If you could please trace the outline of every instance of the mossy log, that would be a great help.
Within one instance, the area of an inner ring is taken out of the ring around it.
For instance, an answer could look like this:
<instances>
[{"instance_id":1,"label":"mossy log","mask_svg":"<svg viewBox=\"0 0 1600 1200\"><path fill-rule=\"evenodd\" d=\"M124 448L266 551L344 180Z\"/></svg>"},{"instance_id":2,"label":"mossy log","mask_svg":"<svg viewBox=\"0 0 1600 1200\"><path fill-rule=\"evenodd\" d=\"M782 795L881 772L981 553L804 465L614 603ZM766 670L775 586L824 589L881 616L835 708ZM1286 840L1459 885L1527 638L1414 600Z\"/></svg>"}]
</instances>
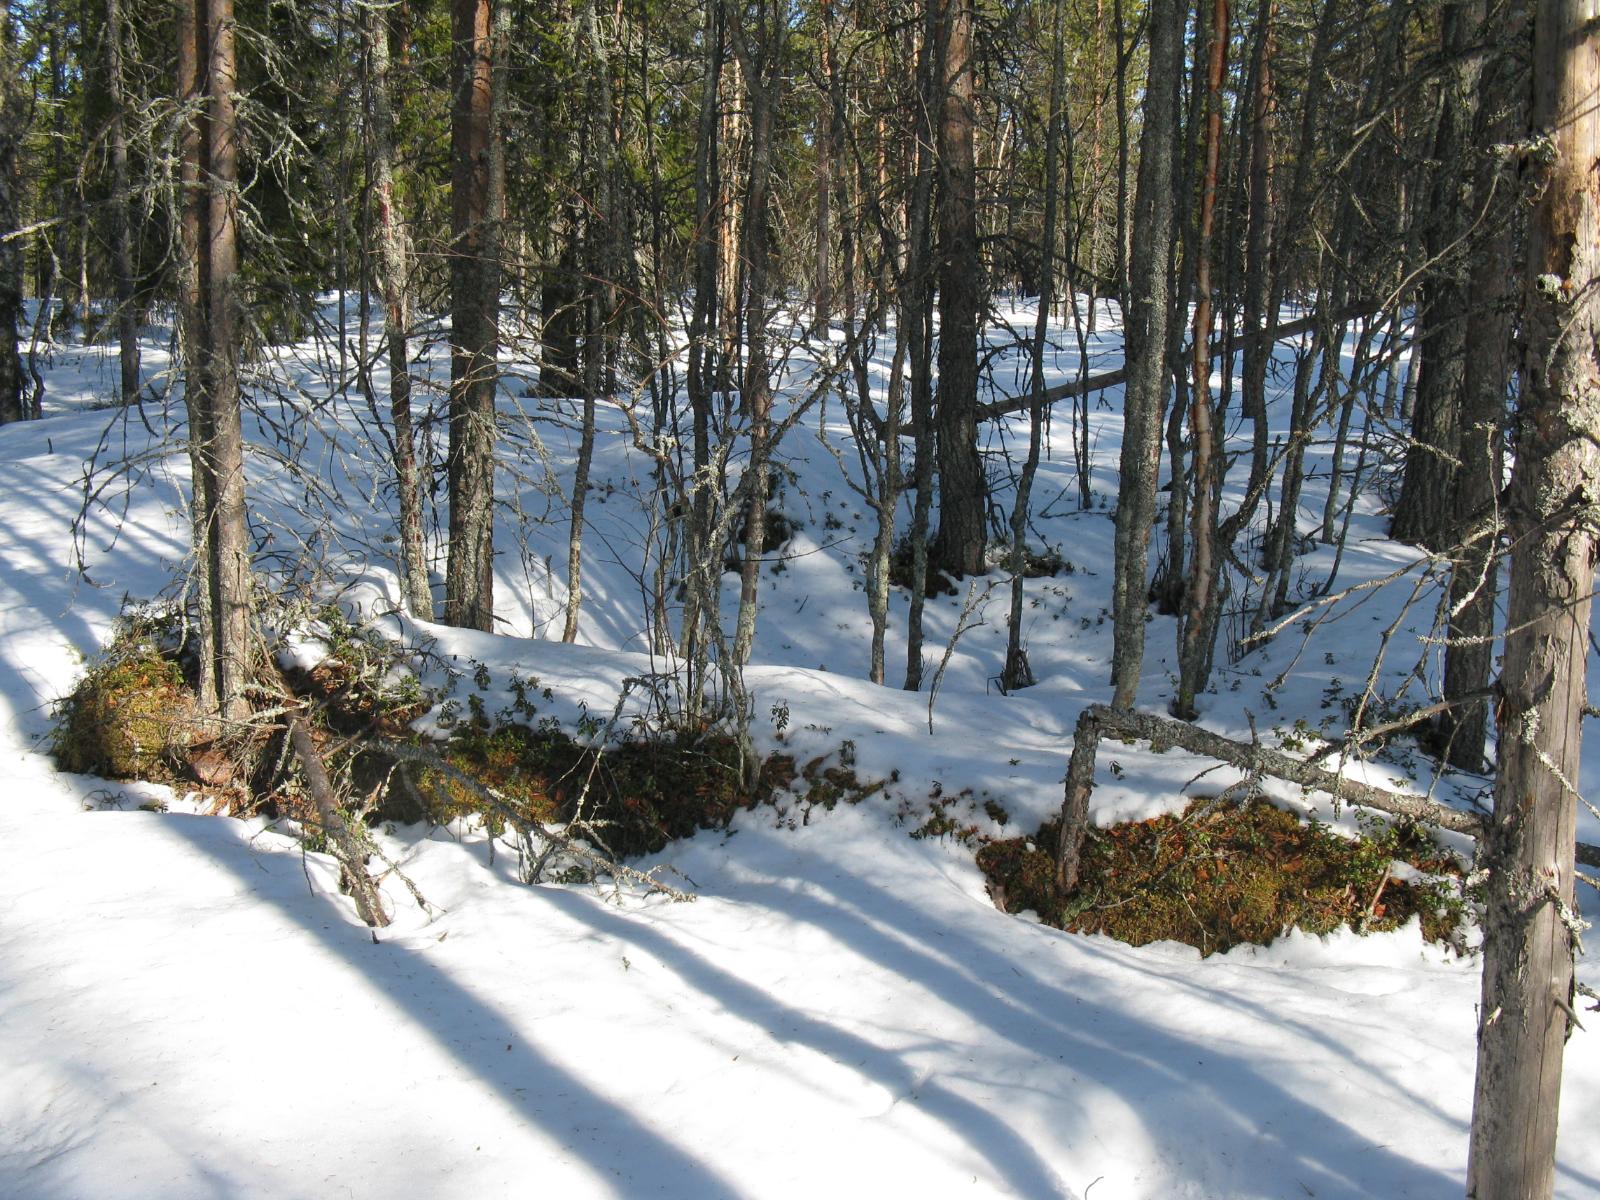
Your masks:
<instances>
[{"instance_id":1,"label":"mossy log","mask_svg":"<svg viewBox=\"0 0 1600 1200\"><path fill-rule=\"evenodd\" d=\"M1350 804L1372 808L1403 819L1479 838L1484 832L1484 820L1476 814L1448 807L1419 796L1388 790L1352 780L1277 750L1224 737L1185 722L1134 710L1120 710L1099 704L1085 707L1077 723L1068 771L1056 855L1058 885L1064 893L1077 885L1081 849L1088 825L1088 802L1093 783L1098 744L1103 737L1148 742L1158 751L1173 745L1194 754L1216 759L1254 775L1267 775L1313 790L1324 791ZM1577 861L1593 866L1600 865L1600 847L1578 844Z\"/></svg>"}]
</instances>

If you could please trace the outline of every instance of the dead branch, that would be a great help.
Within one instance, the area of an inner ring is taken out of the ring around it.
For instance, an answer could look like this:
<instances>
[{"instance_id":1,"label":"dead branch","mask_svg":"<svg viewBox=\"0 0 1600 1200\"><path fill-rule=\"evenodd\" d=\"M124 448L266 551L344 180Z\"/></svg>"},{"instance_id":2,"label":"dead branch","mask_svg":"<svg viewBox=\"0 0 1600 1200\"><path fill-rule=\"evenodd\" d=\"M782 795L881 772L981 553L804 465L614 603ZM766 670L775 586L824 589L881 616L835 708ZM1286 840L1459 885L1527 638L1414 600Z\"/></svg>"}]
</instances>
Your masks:
<instances>
[{"instance_id":1,"label":"dead branch","mask_svg":"<svg viewBox=\"0 0 1600 1200\"><path fill-rule=\"evenodd\" d=\"M1178 720L1096 704L1087 707L1079 717L1068 771L1057 851L1057 881L1063 892L1076 887L1082 843L1088 824L1088 808L1098 744L1104 736L1148 742L1158 751L1174 745L1191 753L1220 760L1254 775L1269 775L1309 789L1327 792L1346 802L1376 809L1397 817L1477 837L1483 832L1483 820L1475 814L1450 808L1418 796L1386 790L1343 777L1279 751L1230 739Z\"/></svg>"},{"instance_id":2,"label":"dead branch","mask_svg":"<svg viewBox=\"0 0 1600 1200\"><path fill-rule=\"evenodd\" d=\"M1318 314L1259 330L1235 332L1231 339L1217 339L1208 346L1210 359L1218 358L1231 349L1235 354L1254 341L1285 341L1311 331L1327 320L1344 320L1375 311L1371 304L1355 304L1332 315ZM1125 384L1129 368L1125 365L1107 372L1047 389L1042 394L1042 402L1048 406L1062 400L1090 394ZM1008 397L978 406L982 419L993 419L1023 411L1035 400L1031 394L1023 397ZM1186 347L1181 353L1186 362L1193 355Z\"/></svg>"},{"instance_id":3,"label":"dead branch","mask_svg":"<svg viewBox=\"0 0 1600 1200\"><path fill-rule=\"evenodd\" d=\"M302 716L292 712L287 718L288 734L329 847L340 863L342 881L354 901L358 914L368 926L381 928L389 924L380 893L365 869L365 854L361 840L350 828L339 808L337 794L322 757Z\"/></svg>"},{"instance_id":4,"label":"dead branch","mask_svg":"<svg viewBox=\"0 0 1600 1200\"><path fill-rule=\"evenodd\" d=\"M676 901L692 901L696 896L665 884L655 877L654 871L644 872L620 862L607 853L547 827L541 822L532 819L510 798L475 779L427 748L384 740L375 740L368 745L402 763L414 763L441 774L471 792L483 805L487 812L504 821L517 835L527 856L541 866L557 849L580 862L594 875L608 875L619 882L633 883ZM537 866L526 882L538 882Z\"/></svg>"}]
</instances>

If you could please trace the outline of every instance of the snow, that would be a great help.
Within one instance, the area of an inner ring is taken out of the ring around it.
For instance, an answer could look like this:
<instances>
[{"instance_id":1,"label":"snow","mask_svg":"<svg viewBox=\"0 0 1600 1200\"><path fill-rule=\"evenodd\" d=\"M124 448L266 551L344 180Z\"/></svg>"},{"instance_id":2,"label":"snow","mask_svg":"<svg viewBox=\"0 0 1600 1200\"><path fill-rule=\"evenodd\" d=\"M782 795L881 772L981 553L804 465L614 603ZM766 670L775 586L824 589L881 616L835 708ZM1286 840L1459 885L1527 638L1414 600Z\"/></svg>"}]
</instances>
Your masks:
<instances>
[{"instance_id":1,"label":"snow","mask_svg":"<svg viewBox=\"0 0 1600 1200\"><path fill-rule=\"evenodd\" d=\"M1001 834L984 801L1003 807L1007 833L1032 829L1058 806L1073 722L1084 703L1106 698L1111 507L1120 425L1116 392L1092 412L1096 507L1079 513L1064 412L1036 489L1035 535L1061 548L1075 572L1029 582L1027 643L1039 686L1008 697L994 691L1005 648L1003 587L954 650L937 698L869 685L862 565L872 521L818 435L843 445L848 430L835 397L784 442L785 509L802 524L780 574L765 573L753 689L758 741L805 759L850 746L862 778L899 776L887 793L828 812L789 800L669 847L655 861L694 883L696 902L516 882L514 856L470 824L377 831L432 908L423 912L393 876L384 887L396 924L375 936L356 919L331 863L264 822L205 817L165 789L60 774L45 756L50 709L108 637L125 598L155 597L183 567L185 459L127 412L95 410L115 369L108 347L54 347L44 422L0 429L0 1124L0 1196L34 1198L634 1196L689 1198L883 1195L1134 1198L1459 1196L1464 1185L1479 964L1424 943L1415 926L1382 936L1289 937L1203 959L1190 947L1066 935L993 908L967 846L911 836L936 786L961 820ZM504 416L525 450L500 532L500 635L382 621L464 672L456 690L503 707L513 671L552 691L540 714L609 717L627 678L665 667L641 636L638 560L649 471L613 412L597 452L579 645L545 641L565 602L559 493L570 483L576 434L549 404L506 397ZM355 613L394 598L389 504L358 400L342 408L337 434L303 419L320 383L310 349L269 360L300 449L250 462L254 527L280 557L333 530L345 548L324 580ZM1415 573L1218 670L1202 719L1221 733L1309 737L1363 686L1379 631L1400 622L1378 682L1392 696L1419 661L1438 597L1429 584L1405 612ZM1093 797L1097 822L1146 817L1223 790L1237 776L1191 756L1108 744ZM1600 1196L1600 1146L1580 1132L1600 1098L1596 1034L1578 1032L1567 1045L1558 1195ZM1359 503L1340 584L1387 575L1416 556L1383 538L1378 502ZM1142 705L1163 706L1175 667L1171 622L1151 623ZM1350 766L1374 782L1429 788L1431 763L1400 755ZM929 652L935 667L959 618L962 596L929 601ZM134 464L104 487L75 536L89 458ZM904 660L905 594L891 613L890 679ZM1453 775L1435 784L1440 797L1463 803L1486 781ZM153 433L170 433L182 407L148 402ZM1330 549L1300 558L1307 588L1328 574ZM1113 365L1121 347L1103 324L1095 365ZM1600 781L1600 753L1589 753L1583 782ZM1579 977L1600 986L1592 954Z\"/></svg>"}]
</instances>

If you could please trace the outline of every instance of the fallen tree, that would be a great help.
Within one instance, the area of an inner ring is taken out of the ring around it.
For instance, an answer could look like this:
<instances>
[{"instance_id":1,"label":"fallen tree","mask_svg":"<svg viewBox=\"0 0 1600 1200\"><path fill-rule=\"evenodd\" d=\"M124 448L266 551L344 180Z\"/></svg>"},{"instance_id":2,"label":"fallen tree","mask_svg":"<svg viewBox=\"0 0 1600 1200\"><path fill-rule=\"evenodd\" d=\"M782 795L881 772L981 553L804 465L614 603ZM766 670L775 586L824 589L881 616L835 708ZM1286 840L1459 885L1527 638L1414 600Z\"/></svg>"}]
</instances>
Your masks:
<instances>
[{"instance_id":1,"label":"fallen tree","mask_svg":"<svg viewBox=\"0 0 1600 1200\"><path fill-rule=\"evenodd\" d=\"M1373 305L1360 304L1351 306L1332 316L1316 314L1256 331L1237 331L1231 337L1214 340L1209 347L1210 358L1215 359L1230 351L1237 352L1259 341L1285 341L1311 331L1324 322L1346 320L1375 311ZM1129 367L1125 364L1110 371L1046 389L1041 397L1045 405L1119 386L1126 382ZM979 416L985 419L993 419L1026 410L1035 399L1030 395L1009 397L979 405ZM1193 356L1185 347L1180 353L1185 363Z\"/></svg>"},{"instance_id":2,"label":"fallen tree","mask_svg":"<svg viewBox=\"0 0 1600 1200\"><path fill-rule=\"evenodd\" d=\"M1086 707L1078 718L1067 776L1056 856L1057 885L1064 894L1077 886L1082 844L1088 828L1088 801L1092 788L1099 741L1105 738L1148 742L1158 753L1174 745L1190 753L1220 760L1254 777L1269 776L1310 789L1326 792L1345 802L1377 810L1408 821L1430 825L1478 839L1484 834L1485 820L1475 813L1455 809L1416 795L1388 790L1353 780L1277 750L1228 738L1179 720L1097 704ZM1600 867L1600 847L1578 844L1578 862Z\"/></svg>"}]
</instances>

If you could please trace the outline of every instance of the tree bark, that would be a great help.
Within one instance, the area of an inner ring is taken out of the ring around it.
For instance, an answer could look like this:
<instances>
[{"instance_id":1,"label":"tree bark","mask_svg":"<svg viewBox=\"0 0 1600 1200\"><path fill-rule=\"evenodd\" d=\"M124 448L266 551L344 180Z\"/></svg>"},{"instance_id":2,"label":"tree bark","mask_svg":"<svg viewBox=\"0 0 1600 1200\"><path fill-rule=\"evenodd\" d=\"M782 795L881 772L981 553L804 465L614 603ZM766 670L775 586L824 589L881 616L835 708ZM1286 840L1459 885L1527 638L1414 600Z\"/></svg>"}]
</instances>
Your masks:
<instances>
[{"instance_id":1,"label":"tree bark","mask_svg":"<svg viewBox=\"0 0 1600 1200\"><path fill-rule=\"evenodd\" d=\"M939 477L939 528L931 555L935 567L959 577L983 572L987 519L987 489L977 443L977 366L981 284L976 217L974 19L973 0L931 0L940 5L941 85L941 118L939 132L939 296L938 383L936 418Z\"/></svg>"},{"instance_id":2,"label":"tree bark","mask_svg":"<svg viewBox=\"0 0 1600 1200\"><path fill-rule=\"evenodd\" d=\"M141 391L138 316L135 307L130 212L133 204L130 191L126 88L123 60L124 29L121 0L107 0L105 30L108 93L111 109L108 136L112 173L110 205L112 257L119 343L120 396L124 403L137 402Z\"/></svg>"},{"instance_id":3,"label":"tree bark","mask_svg":"<svg viewBox=\"0 0 1600 1200\"><path fill-rule=\"evenodd\" d=\"M1532 127L1543 146L1532 162L1544 186L1530 220L1524 282L1522 388L1515 428L1517 455L1508 499L1512 543L1494 814L1485 849L1488 871L1478 1060L1467 1189L1473 1200L1549 1197L1553 1192L1563 1046L1570 1029L1575 950L1574 839L1590 610L1597 555L1596 498L1600 491L1600 189L1600 113L1593 101L1600 84L1600 44L1593 32L1600 10L1598 0L1540 0L1535 10Z\"/></svg>"},{"instance_id":4,"label":"tree bark","mask_svg":"<svg viewBox=\"0 0 1600 1200\"><path fill-rule=\"evenodd\" d=\"M448 462L449 534L444 619L450 624L487 631L493 626L493 552L495 405L497 386L499 279L497 224L500 214L493 205L498 155L490 0L452 0L452 226L451 283L452 332Z\"/></svg>"},{"instance_id":5,"label":"tree bark","mask_svg":"<svg viewBox=\"0 0 1600 1200\"><path fill-rule=\"evenodd\" d=\"M747 663L754 645L761 567L765 548L772 400L767 326L771 318L769 288L772 249L770 236L773 163L774 88L778 79L772 65L782 54L781 22L764 22L750 42L741 29L735 35L749 103L750 157L741 235L744 281L745 356L740 402L749 430L748 484L744 486L744 529L740 565L740 597L734 637L734 663L740 667Z\"/></svg>"},{"instance_id":6,"label":"tree bark","mask_svg":"<svg viewBox=\"0 0 1600 1200\"><path fill-rule=\"evenodd\" d=\"M19 154L26 133L19 51L9 6L0 16L0 234L8 234L21 225L21 186ZM23 322L23 271L21 239L13 238L0 242L0 425L24 419L24 374L17 343Z\"/></svg>"},{"instance_id":7,"label":"tree bark","mask_svg":"<svg viewBox=\"0 0 1600 1200\"><path fill-rule=\"evenodd\" d=\"M1484 18L1485 0L1470 0L1443 7L1442 52L1453 62L1446 79L1433 154L1436 164L1425 240L1430 267L1421 288L1417 353L1423 361L1412 418L1412 444L1408 450L1400 494L1395 505L1391 537L1439 550L1455 540L1452 499L1459 462L1461 427L1460 405L1466 340L1468 263L1463 251L1472 218L1472 172L1468 165L1483 55L1470 49Z\"/></svg>"},{"instance_id":8,"label":"tree bark","mask_svg":"<svg viewBox=\"0 0 1600 1200\"><path fill-rule=\"evenodd\" d=\"M1149 16L1149 69L1134 211L1128 304L1125 316L1127 376L1115 535L1113 594L1114 641L1112 675L1115 708L1130 708L1134 703L1143 659L1149 535L1154 516L1166 380L1169 307L1168 261L1171 247L1173 210L1172 159L1175 139L1187 0L1152 0Z\"/></svg>"},{"instance_id":9,"label":"tree bark","mask_svg":"<svg viewBox=\"0 0 1600 1200\"><path fill-rule=\"evenodd\" d=\"M236 105L235 27L232 0L198 0L179 21L179 85L190 109L205 119L198 127L185 131L184 181L192 185L182 219L185 257L193 256L194 269L183 268L181 314L192 335L184 347L189 412L191 465L195 468L194 521L197 560L203 561L201 700L204 711L232 725L245 721L251 710L246 690L252 681L251 548L246 509L239 375L240 300L238 271L239 127Z\"/></svg>"},{"instance_id":10,"label":"tree bark","mask_svg":"<svg viewBox=\"0 0 1600 1200\"><path fill-rule=\"evenodd\" d=\"M1055 251L1058 200L1057 189L1065 71L1064 0L1054 0L1052 15L1052 67L1047 101L1043 215L1036 321L1031 348L1031 371L1034 401L1030 407L1028 453L1018 480L1010 527L1010 605L1007 627L1007 651L1001 681L1007 691L1032 686L1036 681L1022 643L1025 569L1027 564L1026 537L1031 492L1041 456L1044 403L1044 356L1050 312L1054 295ZM1076 295L1069 295L1069 303L1077 304Z\"/></svg>"},{"instance_id":11,"label":"tree bark","mask_svg":"<svg viewBox=\"0 0 1600 1200\"><path fill-rule=\"evenodd\" d=\"M394 94L387 24L382 14L363 6L360 17L372 71L372 110L371 117L373 200L378 216L378 283L384 311L384 335L390 369L390 410L393 464L399 511L400 567L401 590L407 609L417 618L430 621L435 617L425 549L422 492L417 468L411 406L412 396L409 349L411 253L395 190Z\"/></svg>"},{"instance_id":12,"label":"tree bark","mask_svg":"<svg viewBox=\"0 0 1600 1200\"><path fill-rule=\"evenodd\" d=\"M1461 409L1460 471L1457 475L1452 508L1460 535L1483 522L1499 525L1498 500L1504 474L1504 426L1511 381L1514 311L1515 178L1509 155L1487 154L1478 174L1473 209L1485 214L1488 229L1473 254L1468 290L1473 304L1468 315ZM1470 541L1452 562L1449 624L1443 675L1444 697L1461 702L1444 711L1435 732L1445 758L1453 766L1472 771L1482 770L1489 717L1487 699L1465 699L1488 686L1494 666L1494 626L1500 543L1499 533ZM1509 52L1494 66L1485 88L1480 145L1509 145L1525 122L1525 78Z\"/></svg>"},{"instance_id":13,"label":"tree bark","mask_svg":"<svg viewBox=\"0 0 1600 1200\"><path fill-rule=\"evenodd\" d=\"M1269 467L1269 425L1266 408L1266 374L1271 355L1272 331L1277 322L1277 311L1267 311L1274 292L1271 277L1273 263L1272 152L1272 127L1274 111L1272 68L1274 49L1273 14L1276 0L1261 0L1255 37L1250 123L1251 132L1243 314L1245 333L1242 346L1241 410L1252 426L1252 454L1247 492L1253 494L1263 487Z\"/></svg>"},{"instance_id":14,"label":"tree bark","mask_svg":"<svg viewBox=\"0 0 1600 1200\"><path fill-rule=\"evenodd\" d=\"M1210 387L1210 356L1208 352L1213 309L1211 264L1222 134L1222 89L1229 36L1229 10L1227 0L1214 0L1210 35L1201 202L1196 250L1196 286L1189 427L1192 441L1191 560L1187 579L1179 654L1180 679L1173 712L1183 720L1197 716L1195 701L1209 673L1215 627L1213 613L1219 563L1217 542L1217 453Z\"/></svg>"}]
</instances>

